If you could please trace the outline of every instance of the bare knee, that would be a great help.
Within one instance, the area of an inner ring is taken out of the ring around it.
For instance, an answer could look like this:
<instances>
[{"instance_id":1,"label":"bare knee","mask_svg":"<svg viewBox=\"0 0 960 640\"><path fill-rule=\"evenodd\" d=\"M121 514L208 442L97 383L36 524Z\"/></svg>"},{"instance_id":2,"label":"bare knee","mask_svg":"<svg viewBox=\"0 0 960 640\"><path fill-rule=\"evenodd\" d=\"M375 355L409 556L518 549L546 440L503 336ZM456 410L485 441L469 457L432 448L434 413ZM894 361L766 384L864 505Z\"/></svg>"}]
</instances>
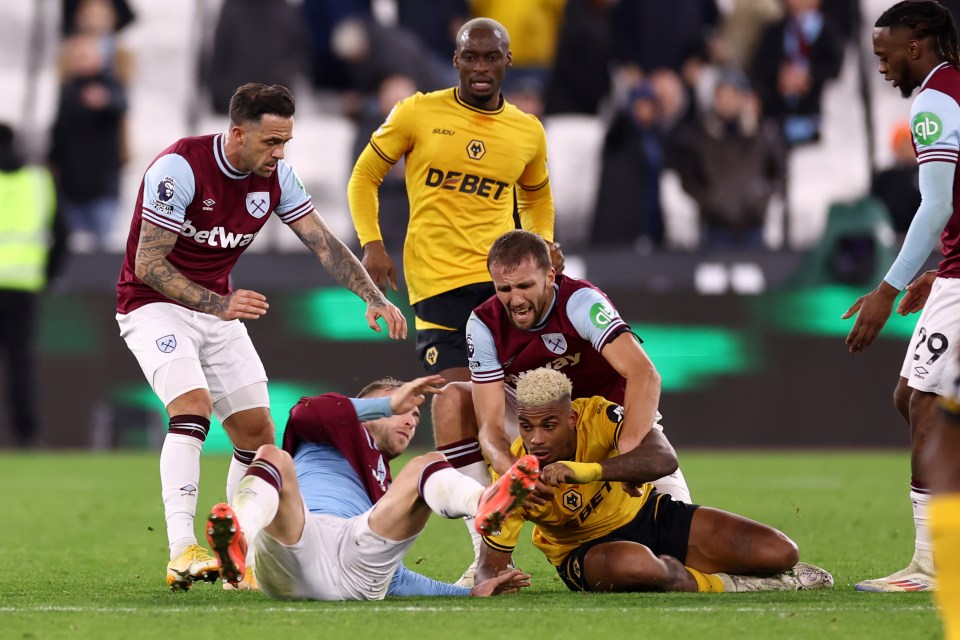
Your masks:
<instances>
[{"instance_id":1,"label":"bare knee","mask_svg":"<svg viewBox=\"0 0 960 640\"><path fill-rule=\"evenodd\" d=\"M200 388L189 391L173 399L166 407L169 416L191 415L207 418L211 415L213 410L211 397L207 389Z\"/></svg>"},{"instance_id":2,"label":"bare knee","mask_svg":"<svg viewBox=\"0 0 960 640\"><path fill-rule=\"evenodd\" d=\"M275 436L275 428L268 409L263 406L239 411L223 419L223 427L228 434L234 446L244 449L257 450L261 445L274 442Z\"/></svg>"},{"instance_id":3,"label":"bare knee","mask_svg":"<svg viewBox=\"0 0 960 640\"><path fill-rule=\"evenodd\" d=\"M434 426L435 439L437 446L444 446L468 438L476 438L478 433L472 398L472 388L471 383L461 382L450 382L444 388L443 393L434 396L432 403L431 410Z\"/></svg>"},{"instance_id":4,"label":"bare knee","mask_svg":"<svg viewBox=\"0 0 960 640\"><path fill-rule=\"evenodd\" d=\"M776 535L772 539L769 545L770 550L771 570L776 572L785 571L796 565L799 560L799 549L795 542L781 532L774 530Z\"/></svg>"},{"instance_id":5,"label":"bare knee","mask_svg":"<svg viewBox=\"0 0 960 640\"><path fill-rule=\"evenodd\" d=\"M412 458L405 467L409 466L419 471L421 470L431 463L436 462L442 462L446 461L444 455L438 452L431 452Z\"/></svg>"}]
</instances>

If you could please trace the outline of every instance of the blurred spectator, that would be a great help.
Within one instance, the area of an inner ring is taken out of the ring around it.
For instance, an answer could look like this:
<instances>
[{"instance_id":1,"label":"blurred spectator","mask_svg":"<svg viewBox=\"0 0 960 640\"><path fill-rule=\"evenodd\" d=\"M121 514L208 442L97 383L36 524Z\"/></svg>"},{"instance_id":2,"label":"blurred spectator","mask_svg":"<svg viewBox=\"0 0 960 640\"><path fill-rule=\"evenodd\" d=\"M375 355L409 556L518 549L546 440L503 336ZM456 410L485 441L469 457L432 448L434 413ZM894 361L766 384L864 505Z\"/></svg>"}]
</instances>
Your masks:
<instances>
[{"instance_id":1,"label":"blurred spectator","mask_svg":"<svg viewBox=\"0 0 960 640\"><path fill-rule=\"evenodd\" d=\"M446 87L449 80L453 56L441 63L434 57L424 43L412 32L400 27L382 25L372 18L353 17L343 21L336 26L332 38L332 47L336 55L348 65L351 80L350 87L361 94L361 99L375 95L384 80L393 75L403 75L412 79L419 91L428 92Z\"/></svg>"},{"instance_id":2,"label":"blurred spectator","mask_svg":"<svg viewBox=\"0 0 960 640\"><path fill-rule=\"evenodd\" d=\"M614 36L615 54L620 64L635 67L645 74L657 69L666 68L680 74L688 62L694 58L709 60L709 43L719 23L719 11L715 0L673 0L667 3L660 0L633 0L619 2L614 9L611 23Z\"/></svg>"},{"instance_id":3,"label":"blurred spectator","mask_svg":"<svg viewBox=\"0 0 960 640\"><path fill-rule=\"evenodd\" d=\"M117 211L120 172L122 163L122 123L127 108L126 91L106 64L103 51L95 37L75 34L64 43L62 62L65 74L61 84L57 114L53 125L49 158L63 197L62 208L71 229L71 245L78 251L87 252L102 248Z\"/></svg>"},{"instance_id":4,"label":"blurred spectator","mask_svg":"<svg viewBox=\"0 0 960 640\"><path fill-rule=\"evenodd\" d=\"M670 133L683 122L691 120L695 114L690 92L678 74L669 69L664 68L653 71L648 77L648 81L657 99L660 109L660 127L665 133Z\"/></svg>"},{"instance_id":5,"label":"blurred spectator","mask_svg":"<svg viewBox=\"0 0 960 640\"><path fill-rule=\"evenodd\" d=\"M403 157L389 170L379 188L379 205L378 216L379 226L386 246L401 246L405 239L409 214L409 203L406 190L405 175L405 161ZM417 90L415 83L408 76L394 75L388 77L382 82L375 98L366 101L365 107L358 117L355 140L353 145L351 163L355 163L370 140L371 136L382 124L397 102L414 94Z\"/></svg>"},{"instance_id":6,"label":"blurred spectator","mask_svg":"<svg viewBox=\"0 0 960 640\"><path fill-rule=\"evenodd\" d=\"M893 129L891 137L891 146L894 158L893 166L873 174L870 193L884 203L891 216L895 230L901 238L906 232L921 202L919 183L919 167L916 157L909 123L905 121L896 125Z\"/></svg>"},{"instance_id":7,"label":"blurred spectator","mask_svg":"<svg viewBox=\"0 0 960 640\"><path fill-rule=\"evenodd\" d=\"M118 31L132 20L133 16L124 0L79 0L72 5L69 21L65 15L65 24L69 24L69 32L66 36L84 35L94 38L101 50L105 66L122 84L127 85L133 76L134 66L132 53L119 41ZM61 64L61 74L65 70Z\"/></svg>"},{"instance_id":8,"label":"blurred spectator","mask_svg":"<svg viewBox=\"0 0 960 640\"><path fill-rule=\"evenodd\" d=\"M502 24L510 35L510 47L512 54L512 66L504 81L504 90L508 92L513 84L531 76L544 84L554 62L566 0L471 0L472 16L492 18Z\"/></svg>"},{"instance_id":9,"label":"blurred spectator","mask_svg":"<svg viewBox=\"0 0 960 640\"><path fill-rule=\"evenodd\" d=\"M352 17L358 17L362 19L372 18L371 0L303 0L302 10L310 36L311 54L309 66L312 70L314 86L318 88L342 90L351 88L351 75L347 64L334 54L332 43L333 30L342 20Z\"/></svg>"},{"instance_id":10,"label":"blurred spectator","mask_svg":"<svg viewBox=\"0 0 960 640\"><path fill-rule=\"evenodd\" d=\"M663 242L663 226L659 186L660 176L664 163L664 156L661 127L661 107L651 86L647 83L642 83L630 91L624 106L613 119L604 141L601 172L596 208L591 234L591 243L596 246L626 246L645 253Z\"/></svg>"},{"instance_id":11,"label":"blurred spectator","mask_svg":"<svg viewBox=\"0 0 960 640\"><path fill-rule=\"evenodd\" d=\"M59 270L65 253L66 230L56 212L57 203L54 185L49 173L41 167L26 165L15 147L13 131L9 126L0 123L0 348L5 364L6 394L15 445L22 447L36 446L38 432L37 403L36 338L38 302L39 296Z\"/></svg>"},{"instance_id":12,"label":"blurred spectator","mask_svg":"<svg viewBox=\"0 0 960 640\"><path fill-rule=\"evenodd\" d=\"M209 90L212 107L215 113L225 116L228 112L230 98L237 86L252 82L296 88L301 77L307 77L307 36L300 11L286 0L223 0L213 36L212 47L203 58L200 75L202 82Z\"/></svg>"},{"instance_id":13,"label":"blurred spectator","mask_svg":"<svg viewBox=\"0 0 960 640\"><path fill-rule=\"evenodd\" d=\"M783 190L785 175L785 149L775 122L760 119L755 97L751 92L745 75L737 69L727 68L718 75L711 107L693 123L683 125L679 131L671 162L679 174L683 188L698 204L702 225L702 244L705 248L730 250L764 248L763 230L770 199Z\"/></svg>"},{"instance_id":14,"label":"blurred spectator","mask_svg":"<svg viewBox=\"0 0 960 640\"><path fill-rule=\"evenodd\" d=\"M728 64L745 69L754 58L754 53L762 34L768 25L781 19L783 15L783 0L733 0L731 10L723 17L721 29L723 39L729 48Z\"/></svg>"},{"instance_id":15,"label":"blurred spectator","mask_svg":"<svg viewBox=\"0 0 960 640\"><path fill-rule=\"evenodd\" d=\"M826 82L837 77L841 69L843 53L843 38L837 27L826 19L821 9L821 0L786 0L786 17L765 30L755 54L751 71L754 89L760 97L764 113L778 119L788 146L819 141L821 126L821 97Z\"/></svg>"},{"instance_id":16,"label":"blurred spectator","mask_svg":"<svg viewBox=\"0 0 960 640\"><path fill-rule=\"evenodd\" d=\"M569 113L598 114L602 100L611 92L611 73L610 68L613 56L613 46L610 24L611 9L616 0L568 0L559 37L554 64L548 76L544 98L546 114Z\"/></svg>"},{"instance_id":17,"label":"blurred spectator","mask_svg":"<svg viewBox=\"0 0 960 640\"><path fill-rule=\"evenodd\" d=\"M444 0L440 2L433 0L397 0L397 18L400 26L416 34L435 56L441 60L448 69L455 50L455 38L459 29L470 17L469 0ZM454 73L450 80L451 85L457 81Z\"/></svg>"},{"instance_id":18,"label":"blurred spectator","mask_svg":"<svg viewBox=\"0 0 960 640\"><path fill-rule=\"evenodd\" d=\"M77 16L80 6L86 3L86 0L63 0L62 9L61 36L66 37L72 35L77 31ZM135 15L127 0L107 0L113 15L113 24L112 28L116 33L134 21Z\"/></svg>"}]
</instances>

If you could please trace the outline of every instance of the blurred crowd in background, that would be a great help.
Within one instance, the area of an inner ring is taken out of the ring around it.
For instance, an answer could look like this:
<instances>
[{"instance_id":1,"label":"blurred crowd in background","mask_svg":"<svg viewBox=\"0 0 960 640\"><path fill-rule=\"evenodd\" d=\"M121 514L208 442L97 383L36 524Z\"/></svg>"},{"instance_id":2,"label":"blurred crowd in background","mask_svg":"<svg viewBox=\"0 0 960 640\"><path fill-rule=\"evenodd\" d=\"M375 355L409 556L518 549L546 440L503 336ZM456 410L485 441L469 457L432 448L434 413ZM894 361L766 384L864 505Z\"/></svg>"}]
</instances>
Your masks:
<instances>
[{"instance_id":1,"label":"blurred crowd in background","mask_svg":"<svg viewBox=\"0 0 960 640\"><path fill-rule=\"evenodd\" d=\"M451 61L456 31L468 18L483 15L500 21L510 33L513 62L504 86L505 99L546 122L552 162L563 163L579 149L596 148L590 172L553 172L559 240L579 249L617 247L647 253L663 248L742 250L791 247L786 229L771 230L771 215L779 221L802 217L788 191L804 188L791 184L790 159L800 149L820 146L824 128L823 93L839 77L846 57L859 55L854 83L873 70L867 34L874 16L856 0L312 0L200 0L196 14L204 24L193 59L195 77L170 80L196 83L195 122L215 122L226 113L229 97L238 85L251 81L290 86L301 101L308 92L319 113L337 114L353 124L352 156L340 159L342 176L395 102L417 91L432 91L457 84ZM131 203L121 201L121 175L138 180L146 166L130 166L131 145L137 143L125 117L135 107L129 88L138 75L138 63L123 37L141 18L134 0L60 0L59 94L44 156L56 179L74 253L121 250L109 235L121 237ZM876 170L872 149L868 154L869 192L880 199L895 230L903 234L920 199L908 129L898 123L878 136L891 138L892 165ZM406 197L401 165L392 172L382 192L381 222L387 246L399 247L406 224ZM671 210L681 200L693 214L672 223L686 227L671 234ZM864 101L866 126L872 127L868 90L853 91ZM942 0L959 11L960 0ZM587 185L570 186L570 175Z\"/></svg>"}]
</instances>

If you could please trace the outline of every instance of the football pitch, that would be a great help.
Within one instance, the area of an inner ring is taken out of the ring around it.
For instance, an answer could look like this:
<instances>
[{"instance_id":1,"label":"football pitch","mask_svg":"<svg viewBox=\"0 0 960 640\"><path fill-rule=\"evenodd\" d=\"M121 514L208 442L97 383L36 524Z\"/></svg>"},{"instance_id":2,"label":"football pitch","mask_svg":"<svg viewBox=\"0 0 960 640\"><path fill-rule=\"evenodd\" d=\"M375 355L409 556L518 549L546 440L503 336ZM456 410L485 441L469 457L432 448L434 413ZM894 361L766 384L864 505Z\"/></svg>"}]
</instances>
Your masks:
<instances>
[{"instance_id":1,"label":"football pitch","mask_svg":"<svg viewBox=\"0 0 960 640\"><path fill-rule=\"evenodd\" d=\"M770 638L887 638L922 639L943 637L929 594L869 594L854 592L852 583L902 568L913 549L913 525L908 497L909 461L907 452L770 452L680 451L681 464L696 502L737 512L781 529L800 545L801 559L831 570L837 582L832 591L744 594L579 594L568 592L544 558L529 543L526 535L515 556L517 564L533 574L533 587L519 595L489 598L398 598L366 603L277 602L256 593L223 592L219 585L197 584L187 593L171 593L165 586L166 536L159 491L157 453L64 454L0 454L4 491L0 492L0 638L23 639L70 638L333 638L360 639L501 638L685 639ZM406 560L409 567L436 579L455 581L472 558L465 525L434 517ZM228 458L205 456L199 504L202 513L221 498Z\"/></svg>"}]
</instances>

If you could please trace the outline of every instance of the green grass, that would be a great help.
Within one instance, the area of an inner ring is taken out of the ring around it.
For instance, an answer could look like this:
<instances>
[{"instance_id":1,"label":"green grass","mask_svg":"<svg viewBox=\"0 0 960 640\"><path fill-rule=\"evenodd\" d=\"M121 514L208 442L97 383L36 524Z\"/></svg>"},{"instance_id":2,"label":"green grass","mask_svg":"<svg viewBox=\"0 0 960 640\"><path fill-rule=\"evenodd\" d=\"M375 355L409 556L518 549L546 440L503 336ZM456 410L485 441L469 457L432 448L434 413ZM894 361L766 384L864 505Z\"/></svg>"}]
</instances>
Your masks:
<instances>
[{"instance_id":1,"label":"green grass","mask_svg":"<svg viewBox=\"0 0 960 640\"><path fill-rule=\"evenodd\" d=\"M167 554L155 453L1 455L0 549L0 638L277 638L310 637L362 639L539 638L708 638L712 640L752 638L942 638L931 597L924 594L863 594L852 591L853 582L901 568L912 551L913 529L908 496L909 461L906 453L687 452L680 459L696 502L731 510L781 528L800 545L802 559L832 570L838 585L830 592L739 594L576 594L567 592L543 557L526 543L517 551L518 564L533 574L534 586L522 595L497 598L398 598L376 603L276 602L257 594L222 591L219 587L201 583L186 593L169 593L163 580ZM437 579L455 580L470 561L470 545L462 523L433 518L407 559L408 566ZM208 457L204 462L201 510L220 500L228 458Z\"/></svg>"}]
</instances>

